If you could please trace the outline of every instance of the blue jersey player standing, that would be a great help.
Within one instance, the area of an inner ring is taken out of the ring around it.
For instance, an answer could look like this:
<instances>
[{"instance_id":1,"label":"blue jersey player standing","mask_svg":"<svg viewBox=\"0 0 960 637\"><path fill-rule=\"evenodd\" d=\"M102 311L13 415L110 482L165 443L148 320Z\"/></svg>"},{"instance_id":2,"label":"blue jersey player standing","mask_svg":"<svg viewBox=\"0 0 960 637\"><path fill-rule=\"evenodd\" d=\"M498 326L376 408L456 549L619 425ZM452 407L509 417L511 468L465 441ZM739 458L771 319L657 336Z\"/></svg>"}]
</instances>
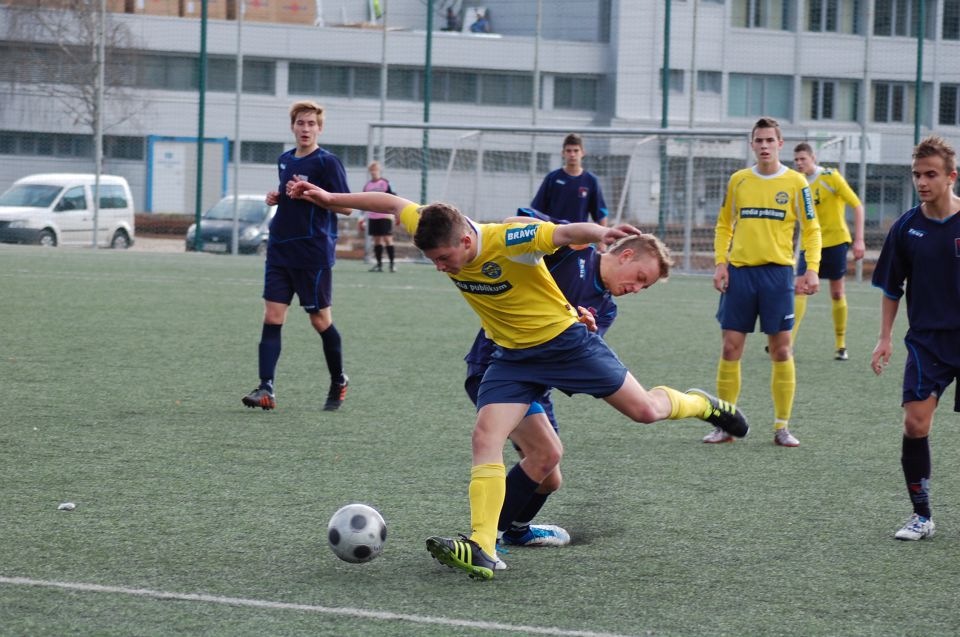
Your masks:
<instances>
[{"instance_id":1,"label":"blue jersey player standing","mask_svg":"<svg viewBox=\"0 0 960 637\"><path fill-rule=\"evenodd\" d=\"M659 280L665 280L671 262L668 249L655 236L644 234L628 236L615 242L606 254L602 254L593 247L565 246L544 258L545 265L566 299L582 313L589 313L594 319L597 333L602 337L610 327L617 315L617 307L613 297L641 291L650 275L648 271L651 263L660 268ZM510 519L503 514L512 508L504 506L498 525L498 536L503 544L527 546L563 546L570 542L569 532L556 525L530 524L544 505L549 495L559 489L562 479L558 466L542 480L522 510ZM495 344L480 330L466 359L468 368L465 389L475 405L482 376L493 360ZM535 448L536 440L515 439L514 443L521 458L537 454L562 453L560 442L551 435L549 443ZM545 418L555 433L558 429L548 389L530 408L524 418ZM529 480L518 463L508 473L506 481L506 500L512 499L513 484ZM547 222L564 223L537 211L524 208L518 211L519 216L505 221L522 221L522 217L532 217ZM498 557L497 571L506 567Z\"/></svg>"},{"instance_id":2,"label":"blue jersey player standing","mask_svg":"<svg viewBox=\"0 0 960 637\"><path fill-rule=\"evenodd\" d=\"M883 291L880 334L871 362L874 372L879 375L890 360L892 331L901 297L906 294L908 329L904 340L907 348L901 403L904 411L901 464L914 513L895 534L896 539L909 541L932 537L935 529L931 514L930 497L931 456L928 438L937 404L955 378L960 378L960 226L960 198L953 191L957 176L955 150L940 137L932 136L921 141L913 151L912 177L921 204L904 213L890 228L879 257L871 282ZM960 411L959 392L954 399L954 411Z\"/></svg>"},{"instance_id":3,"label":"blue jersey player standing","mask_svg":"<svg viewBox=\"0 0 960 637\"><path fill-rule=\"evenodd\" d=\"M605 225L608 213L599 182L595 175L583 169L582 162L584 151L581 135L571 133L565 137L562 150L564 166L549 173L544 179L531 204L531 208L543 212L554 219L572 222L584 222L592 220L601 225Z\"/></svg>"},{"instance_id":4,"label":"blue jersey player standing","mask_svg":"<svg viewBox=\"0 0 960 637\"><path fill-rule=\"evenodd\" d=\"M296 147L282 154L278 160L280 190L269 192L266 197L267 204L279 206L271 223L265 270L263 298L265 306L261 340L259 344L259 386L241 399L244 405L268 410L276 407L274 383L275 370L281 351L281 329L294 294L298 296L301 305L308 314L311 324L321 337L331 381L324 409L328 411L338 410L345 397L348 379L343 370L341 338L332 320L332 276L337 238L337 213L350 215L350 208L322 207L308 201L292 199L286 195L285 184L291 181L306 181L334 192L349 192L343 166L336 156L319 147L317 140L323 128L324 109L312 101L295 102L290 109L291 129L295 138Z\"/></svg>"}]
</instances>

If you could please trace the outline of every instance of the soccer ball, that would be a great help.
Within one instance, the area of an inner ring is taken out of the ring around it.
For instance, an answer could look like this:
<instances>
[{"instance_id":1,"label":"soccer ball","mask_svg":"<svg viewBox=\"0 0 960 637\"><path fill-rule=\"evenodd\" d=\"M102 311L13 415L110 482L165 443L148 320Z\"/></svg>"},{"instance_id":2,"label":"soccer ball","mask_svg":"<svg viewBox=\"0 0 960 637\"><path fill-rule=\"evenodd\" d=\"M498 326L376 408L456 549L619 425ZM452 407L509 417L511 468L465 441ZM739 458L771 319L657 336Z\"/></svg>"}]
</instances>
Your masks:
<instances>
[{"instance_id":1,"label":"soccer ball","mask_svg":"<svg viewBox=\"0 0 960 637\"><path fill-rule=\"evenodd\" d=\"M354 503L345 506L336 511L329 521L328 530L328 541L333 552L342 560L353 563L367 562L377 557L382 551L387 532L385 522L380 513L371 507L360 503Z\"/></svg>"}]
</instances>

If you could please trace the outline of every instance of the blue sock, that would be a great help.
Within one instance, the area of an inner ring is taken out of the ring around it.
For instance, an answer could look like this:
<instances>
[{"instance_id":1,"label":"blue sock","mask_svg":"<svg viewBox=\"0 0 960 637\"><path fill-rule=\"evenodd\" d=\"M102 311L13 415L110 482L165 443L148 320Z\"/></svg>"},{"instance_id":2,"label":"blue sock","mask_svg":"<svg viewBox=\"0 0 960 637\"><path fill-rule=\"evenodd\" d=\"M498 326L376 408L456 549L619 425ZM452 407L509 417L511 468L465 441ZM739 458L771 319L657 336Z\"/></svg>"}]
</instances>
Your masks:
<instances>
[{"instance_id":1,"label":"blue sock","mask_svg":"<svg viewBox=\"0 0 960 637\"><path fill-rule=\"evenodd\" d=\"M261 388L268 388L272 390L276 367L281 351L281 332L282 324L268 324L263 324L261 340L259 344L259 375L261 382Z\"/></svg>"},{"instance_id":2,"label":"blue sock","mask_svg":"<svg viewBox=\"0 0 960 637\"><path fill-rule=\"evenodd\" d=\"M910 438L903 436L901 462L909 496L915 513L928 519L931 519L931 509L929 501L929 482L931 474L931 458L928 438Z\"/></svg>"},{"instance_id":3,"label":"blue sock","mask_svg":"<svg viewBox=\"0 0 960 637\"><path fill-rule=\"evenodd\" d=\"M324 331L320 333L323 343L323 348L326 361L331 378L331 382L342 382L343 378L342 349L341 337L335 326L332 324Z\"/></svg>"},{"instance_id":4,"label":"blue sock","mask_svg":"<svg viewBox=\"0 0 960 637\"><path fill-rule=\"evenodd\" d=\"M515 464L506 477L506 492L498 523L498 531L505 531L510 528L511 524L524 509L537 488L540 484L530 478L522 468L520 464Z\"/></svg>"}]
</instances>

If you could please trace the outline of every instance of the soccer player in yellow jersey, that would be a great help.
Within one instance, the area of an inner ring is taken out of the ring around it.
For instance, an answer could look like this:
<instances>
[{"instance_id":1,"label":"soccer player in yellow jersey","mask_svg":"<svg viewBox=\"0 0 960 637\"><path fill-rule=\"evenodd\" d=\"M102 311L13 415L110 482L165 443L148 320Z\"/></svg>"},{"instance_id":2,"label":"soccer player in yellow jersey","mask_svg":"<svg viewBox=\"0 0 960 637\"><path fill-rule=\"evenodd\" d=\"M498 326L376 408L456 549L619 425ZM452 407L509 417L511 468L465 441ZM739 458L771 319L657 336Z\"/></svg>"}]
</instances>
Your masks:
<instances>
[{"instance_id":1,"label":"soccer player in yellow jersey","mask_svg":"<svg viewBox=\"0 0 960 637\"><path fill-rule=\"evenodd\" d=\"M755 166L738 171L731 176L715 228L715 263L714 286L721 294L717 317L722 329L722 353L717 372L718 397L735 405L740 392L741 378L740 363L747 335L754 331L759 316L761 331L768 335L768 348L772 361L771 389L774 407L774 443L794 448L800 444L788 429L796 386L796 380L790 333L794 317L794 290L809 295L819 289L818 269L820 260L821 236L809 188L804 176L780 164L779 155L783 142L779 124L773 118L760 118L751 131L751 146L756 158ZM803 244L806 248L807 270L794 286L793 234L797 222L801 224ZM717 429L702 440L707 443L720 443L734 440L727 432Z\"/></svg>"},{"instance_id":2,"label":"soccer player in yellow jersey","mask_svg":"<svg viewBox=\"0 0 960 637\"><path fill-rule=\"evenodd\" d=\"M460 538L428 537L427 550L441 563L466 571L472 578L491 579L494 574L497 525L505 500L504 443L519 426L529 406L551 386L569 394L586 393L601 398L635 421L649 423L665 419L700 418L740 438L748 433L748 422L738 410L701 390L678 391L661 385L648 391L639 384L599 336L580 322L541 259L566 244L608 243L640 231L628 225L606 228L594 223L503 223L477 224L449 205L438 203L422 206L391 194L370 192L345 195L330 193L305 182L289 182L288 193L295 198L305 198L319 204L392 212L414 237L414 244L451 280L477 314L486 333L498 347L480 385L477 398L478 413L473 436L473 464L469 489L472 534ZM549 461L520 463L530 480L526 500L513 493L511 506L521 510L542 480L555 468L558 456ZM638 290L649 286L665 275L663 262L655 256L642 262L644 274L637 276Z\"/></svg>"},{"instance_id":3,"label":"soccer player in yellow jersey","mask_svg":"<svg viewBox=\"0 0 960 637\"><path fill-rule=\"evenodd\" d=\"M847 360L846 335L848 308L845 296L844 279L847 268L847 253L852 241L854 260L862 260L865 251L864 236L864 206L838 170L817 166L815 152L808 143L804 142L794 147L794 167L807 177L822 235L822 247L819 273L820 279L829 279L835 340L835 360ZM791 340L795 343L800 323L805 313L807 296L798 290L795 296L795 317ZM846 204L854 210L854 238L852 239L845 217ZM796 274L801 276L806 270L805 251L801 251Z\"/></svg>"}]
</instances>

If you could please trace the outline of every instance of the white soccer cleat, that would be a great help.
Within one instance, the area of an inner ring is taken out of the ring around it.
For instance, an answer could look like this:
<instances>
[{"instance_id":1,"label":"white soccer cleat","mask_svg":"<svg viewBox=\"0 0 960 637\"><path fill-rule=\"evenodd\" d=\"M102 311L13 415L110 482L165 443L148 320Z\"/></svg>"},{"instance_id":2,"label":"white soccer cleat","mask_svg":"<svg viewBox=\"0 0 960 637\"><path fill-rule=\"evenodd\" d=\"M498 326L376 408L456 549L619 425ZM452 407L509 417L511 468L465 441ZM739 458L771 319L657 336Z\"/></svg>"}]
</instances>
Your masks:
<instances>
[{"instance_id":1,"label":"white soccer cleat","mask_svg":"<svg viewBox=\"0 0 960 637\"><path fill-rule=\"evenodd\" d=\"M935 526L932 520L914 513L906 522L895 534L895 538L899 540L912 541L933 537L935 530Z\"/></svg>"},{"instance_id":2,"label":"white soccer cleat","mask_svg":"<svg viewBox=\"0 0 960 637\"><path fill-rule=\"evenodd\" d=\"M798 447L800 444L797 438L791 434L789 430L785 427L775 430L774 442L776 445L788 447Z\"/></svg>"},{"instance_id":3,"label":"white soccer cleat","mask_svg":"<svg viewBox=\"0 0 960 637\"><path fill-rule=\"evenodd\" d=\"M710 444L733 442L734 440L733 436L727 433L717 426L714 430L703 437L702 442Z\"/></svg>"}]
</instances>

